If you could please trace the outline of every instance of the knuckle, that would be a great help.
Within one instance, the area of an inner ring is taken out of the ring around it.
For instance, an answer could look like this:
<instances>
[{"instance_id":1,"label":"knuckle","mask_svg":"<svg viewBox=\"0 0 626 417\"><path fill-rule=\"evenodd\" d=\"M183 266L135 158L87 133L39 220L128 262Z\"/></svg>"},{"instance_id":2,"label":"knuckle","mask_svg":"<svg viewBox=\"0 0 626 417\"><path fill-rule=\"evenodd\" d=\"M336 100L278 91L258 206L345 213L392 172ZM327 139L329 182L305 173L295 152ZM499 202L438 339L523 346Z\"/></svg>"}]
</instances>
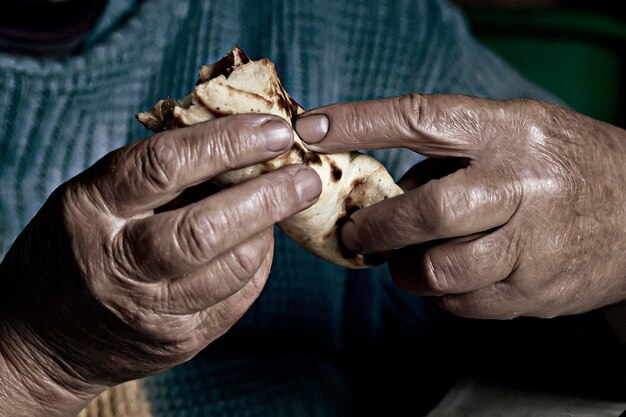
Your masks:
<instances>
[{"instance_id":1,"label":"knuckle","mask_svg":"<svg viewBox=\"0 0 626 417\"><path fill-rule=\"evenodd\" d=\"M109 261L109 274L114 280L121 281L128 279L134 279L141 280L140 268L135 256L135 252L131 243L134 239L134 236L129 236L131 230L124 227L121 231L113 236L110 243L104 246L104 252L106 257Z\"/></svg>"},{"instance_id":2,"label":"knuckle","mask_svg":"<svg viewBox=\"0 0 626 417\"><path fill-rule=\"evenodd\" d=\"M404 127L407 131L406 133L411 136L424 130L424 123L427 123L425 115L427 114L427 101L425 97L419 94L414 93L410 93L400 97L397 102L397 109L396 113L400 119L398 121L398 125Z\"/></svg>"},{"instance_id":3,"label":"knuckle","mask_svg":"<svg viewBox=\"0 0 626 417\"><path fill-rule=\"evenodd\" d=\"M60 186L54 191L54 195L56 199L60 205L63 209L74 206L77 200L76 196L78 190L75 182L69 182Z\"/></svg>"},{"instance_id":4,"label":"knuckle","mask_svg":"<svg viewBox=\"0 0 626 417\"><path fill-rule=\"evenodd\" d=\"M203 215L194 210L190 210L185 213L175 227L174 236L176 245L182 253L189 257L199 264L204 263L211 259L216 251L221 239L221 224L228 224L228 220L225 218L226 209L211 213L211 215Z\"/></svg>"},{"instance_id":5,"label":"knuckle","mask_svg":"<svg viewBox=\"0 0 626 417\"><path fill-rule=\"evenodd\" d=\"M543 157L549 165L549 172L540 175L536 181L539 189L547 195L566 199L569 201L574 201L590 191L590 187L585 176L580 174L581 168L575 161L566 161L561 155L557 155L555 151L548 149L544 149Z\"/></svg>"},{"instance_id":6,"label":"knuckle","mask_svg":"<svg viewBox=\"0 0 626 417\"><path fill-rule=\"evenodd\" d=\"M434 262L432 251L427 251L424 256L423 273L424 286L434 295L442 295L446 293L449 287L449 283L451 279L449 267L444 263L438 262Z\"/></svg>"},{"instance_id":7,"label":"knuckle","mask_svg":"<svg viewBox=\"0 0 626 417\"><path fill-rule=\"evenodd\" d=\"M82 207L86 199L84 197L84 190L74 182L70 182L62 185L55 190L51 199L50 202L56 206L55 211L59 211L61 223L67 226L68 223L71 223L77 220L77 215L84 211Z\"/></svg>"},{"instance_id":8,"label":"knuckle","mask_svg":"<svg viewBox=\"0 0 626 417\"><path fill-rule=\"evenodd\" d=\"M222 126L217 132L212 132L207 140L210 155L212 160L219 160L222 165L222 170L229 170L236 167L244 154L248 151L249 145L255 142L252 137L252 133L247 129L240 129L236 130Z\"/></svg>"},{"instance_id":9,"label":"knuckle","mask_svg":"<svg viewBox=\"0 0 626 417\"><path fill-rule=\"evenodd\" d=\"M143 152L136 152L135 157L139 159L135 164L141 168L144 179L155 189L160 191L171 189L175 182L175 177L179 166L186 162L180 159L182 156L173 145L174 141L168 139L164 136L159 136L145 142L145 147Z\"/></svg>"},{"instance_id":10,"label":"knuckle","mask_svg":"<svg viewBox=\"0 0 626 417\"><path fill-rule=\"evenodd\" d=\"M518 99L518 102L531 109L536 113L541 116L545 118L549 117L553 115L561 114L562 110L560 107L541 99Z\"/></svg>"},{"instance_id":11,"label":"knuckle","mask_svg":"<svg viewBox=\"0 0 626 417\"><path fill-rule=\"evenodd\" d=\"M497 263L505 263L509 269L512 269L517 257L517 244L515 239L497 235L489 235L472 242L469 246L468 257L472 262L483 265L483 268L477 268L478 271L485 272L485 269Z\"/></svg>"},{"instance_id":12,"label":"knuckle","mask_svg":"<svg viewBox=\"0 0 626 417\"><path fill-rule=\"evenodd\" d=\"M106 201L100 189L92 184L86 183L79 176L61 186L55 190L53 196L50 200L55 204L64 220L68 222L75 222L84 221L87 219L93 220L94 216L100 218L105 216L111 212L109 205Z\"/></svg>"},{"instance_id":13,"label":"knuckle","mask_svg":"<svg viewBox=\"0 0 626 417\"><path fill-rule=\"evenodd\" d=\"M260 268L264 259L264 254L259 245L247 245L241 245L232 250L226 257L224 262L228 272L240 282L246 282L252 278Z\"/></svg>"},{"instance_id":14,"label":"knuckle","mask_svg":"<svg viewBox=\"0 0 626 417\"><path fill-rule=\"evenodd\" d=\"M445 226L452 227L457 227L463 224L467 217L474 209L475 204L471 196L471 193L464 192L460 192L457 190L446 190L441 195L440 207L441 213L446 219L442 222L445 230Z\"/></svg>"},{"instance_id":15,"label":"knuckle","mask_svg":"<svg viewBox=\"0 0 626 417\"><path fill-rule=\"evenodd\" d=\"M428 216L423 223L424 230L430 233L436 237L447 237L457 226L462 225L469 212L471 212L473 204L470 197L466 193L442 188L434 185L428 199L421 203L426 204Z\"/></svg>"},{"instance_id":16,"label":"knuckle","mask_svg":"<svg viewBox=\"0 0 626 417\"><path fill-rule=\"evenodd\" d=\"M561 108L546 101L534 99L509 99L508 102L523 121L523 128L522 132L526 133L525 139L534 142L538 141L542 143L548 139L553 137L570 131L569 123L566 120L566 112Z\"/></svg>"},{"instance_id":17,"label":"knuckle","mask_svg":"<svg viewBox=\"0 0 626 417\"><path fill-rule=\"evenodd\" d=\"M108 212L101 196L94 188L84 186L77 181L71 181L56 189L46 204L46 210L42 210L42 217L37 216L34 221L42 221L46 223L46 228L54 237L54 242L62 244L57 248L67 261L71 261L77 268L83 278L88 281L90 277L102 275L98 269L107 260L106 251L110 244L109 240L113 234L113 224L107 216Z\"/></svg>"},{"instance_id":18,"label":"knuckle","mask_svg":"<svg viewBox=\"0 0 626 417\"><path fill-rule=\"evenodd\" d=\"M255 203L265 212L275 216L275 220L278 220L287 214L292 212L295 208L299 207L299 203L295 189L294 179L291 174L283 172L278 172L264 176L259 179L260 183L258 190L254 195Z\"/></svg>"},{"instance_id":19,"label":"knuckle","mask_svg":"<svg viewBox=\"0 0 626 417\"><path fill-rule=\"evenodd\" d=\"M556 107L548 102L540 99L518 98L510 98L502 101L506 106L505 109L511 109L518 113L540 115L540 116L548 114L549 110Z\"/></svg>"}]
</instances>

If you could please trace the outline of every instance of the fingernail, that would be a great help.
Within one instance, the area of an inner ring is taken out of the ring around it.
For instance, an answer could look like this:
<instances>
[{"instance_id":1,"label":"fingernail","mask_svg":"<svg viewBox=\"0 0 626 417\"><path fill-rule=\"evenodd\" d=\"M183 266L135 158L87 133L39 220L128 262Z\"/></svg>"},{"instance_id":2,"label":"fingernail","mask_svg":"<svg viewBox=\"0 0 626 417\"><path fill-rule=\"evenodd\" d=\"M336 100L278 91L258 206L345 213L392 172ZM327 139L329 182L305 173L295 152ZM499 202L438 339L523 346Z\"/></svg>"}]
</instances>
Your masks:
<instances>
[{"instance_id":1,"label":"fingernail","mask_svg":"<svg viewBox=\"0 0 626 417\"><path fill-rule=\"evenodd\" d=\"M266 145L267 150L274 152L284 150L286 150L291 144L293 136L293 132L286 122L284 122L273 120L271 120L261 125L260 130Z\"/></svg>"},{"instance_id":2,"label":"fingernail","mask_svg":"<svg viewBox=\"0 0 626 417\"><path fill-rule=\"evenodd\" d=\"M329 121L327 116L322 114L318 114L314 115L306 116L295 119L295 129L301 139L308 143L317 143L323 140L327 135L329 128Z\"/></svg>"},{"instance_id":3,"label":"fingernail","mask_svg":"<svg viewBox=\"0 0 626 417\"><path fill-rule=\"evenodd\" d=\"M311 169L305 168L300 170L296 173L294 178L295 182L296 190L300 199L307 202L316 199L320 195L322 188L321 180L318 174Z\"/></svg>"},{"instance_id":4,"label":"fingernail","mask_svg":"<svg viewBox=\"0 0 626 417\"><path fill-rule=\"evenodd\" d=\"M362 247L358 242L356 236L356 231L355 224L353 220L348 220L344 225L341 230L341 239L344 245L349 249L354 252L360 252L364 249Z\"/></svg>"}]
</instances>

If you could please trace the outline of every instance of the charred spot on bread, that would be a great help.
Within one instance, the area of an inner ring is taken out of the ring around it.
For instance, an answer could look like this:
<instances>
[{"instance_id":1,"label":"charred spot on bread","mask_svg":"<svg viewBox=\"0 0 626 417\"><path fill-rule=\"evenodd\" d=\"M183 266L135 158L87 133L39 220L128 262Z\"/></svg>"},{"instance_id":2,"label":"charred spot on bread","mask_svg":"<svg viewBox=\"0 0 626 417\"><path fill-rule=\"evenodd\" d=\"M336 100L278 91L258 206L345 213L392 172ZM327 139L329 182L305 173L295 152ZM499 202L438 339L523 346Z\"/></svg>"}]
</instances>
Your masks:
<instances>
[{"instance_id":1,"label":"charred spot on bread","mask_svg":"<svg viewBox=\"0 0 626 417\"><path fill-rule=\"evenodd\" d=\"M277 97L277 101L278 105L282 107L287 113L288 114L288 118L291 119L296 115L297 109L296 111L297 108L293 106L293 101L287 99L283 94L279 94Z\"/></svg>"},{"instance_id":2,"label":"charred spot on bread","mask_svg":"<svg viewBox=\"0 0 626 417\"><path fill-rule=\"evenodd\" d=\"M261 166L260 173L263 174L270 172L273 170L273 165L268 161L266 161L261 164Z\"/></svg>"},{"instance_id":3,"label":"charred spot on bread","mask_svg":"<svg viewBox=\"0 0 626 417\"><path fill-rule=\"evenodd\" d=\"M160 125L155 124L155 128L158 130L166 130L178 127L174 114L174 110L177 105L178 100L168 97L160 103L160 105L156 107L157 118L160 119Z\"/></svg>"},{"instance_id":4,"label":"charred spot on bread","mask_svg":"<svg viewBox=\"0 0 626 417\"><path fill-rule=\"evenodd\" d=\"M334 182L337 182L341 180L343 174L341 169L331 160L329 163L330 164L331 178Z\"/></svg>"},{"instance_id":5,"label":"charred spot on bread","mask_svg":"<svg viewBox=\"0 0 626 417\"><path fill-rule=\"evenodd\" d=\"M216 107L212 109L210 111L218 117L222 117L231 115L235 114L232 111L228 110L221 110L220 107Z\"/></svg>"},{"instance_id":6,"label":"charred spot on bread","mask_svg":"<svg viewBox=\"0 0 626 417\"><path fill-rule=\"evenodd\" d=\"M320 156L316 153L305 149L301 144L295 142L292 146L292 150L296 153L299 159L303 164L308 165L321 165L322 163Z\"/></svg>"},{"instance_id":7,"label":"charred spot on bread","mask_svg":"<svg viewBox=\"0 0 626 417\"><path fill-rule=\"evenodd\" d=\"M351 184L351 189L352 191L364 183L367 180L364 178L356 178L358 179L354 179Z\"/></svg>"},{"instance_id":8,"label":"charred spot on bread","mask_svg":"<svg viewBox=\"0 0 626 417\"><path fill-rule=\"evenodd\" d=\"M224 74L227 79L237 65L242 65L250 62L250 58L238 47L234 47L228 54L218 61L209 65L203 65L199 71L197 85L207 82L212 79Z\"/></svg>"}]
</instances>

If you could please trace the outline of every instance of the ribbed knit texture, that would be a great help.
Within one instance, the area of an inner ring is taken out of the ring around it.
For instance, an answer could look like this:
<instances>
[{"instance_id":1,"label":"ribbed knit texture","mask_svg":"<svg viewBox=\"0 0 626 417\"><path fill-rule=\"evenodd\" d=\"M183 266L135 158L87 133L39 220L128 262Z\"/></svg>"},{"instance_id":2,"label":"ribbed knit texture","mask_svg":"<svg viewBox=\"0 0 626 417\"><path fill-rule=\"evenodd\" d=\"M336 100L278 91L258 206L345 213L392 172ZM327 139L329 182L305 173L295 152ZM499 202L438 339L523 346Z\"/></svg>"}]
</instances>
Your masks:
<instances>
[{"instance_id":1,"label":"ribbed knit texture","mask_svg":"<svg viewBox=\"0 0 626 417\"><path fill-rule=\"evenodd\" d=\"M95 399L79 413L78 417L154 417L150 410L151 406L146 397L146 393L141 381L135 380L117 386L107 390Z\"/></svg>"},{"instance_id":2,"label":"ribbed knit texture","mask_svg":"<svg viewBox=\"0 0 626 417\"><path fill-rule=\"evenodd\" d=\"M193 87L199 65L220 59L233 45L239 45L255 60L266 56L275 62L287 91L306 108L336 102L393 96L408 92L469 94L494 98L515 97L553 98L532 85L470 37L460 13L441 0L359 0L347 2L335 0L196 1L188 0L147 0L136 4L131 0L113 0L80 54L59 62L0 54L0 255L6 253L15 237L41 206L52 190L111 150L150 135L133 117L164 96L183 96ZM343 386L334 373L311 364L333 360L351 349L385 336L388 340L410 334L412 341L431 332L429 323L442 319L439 309L419 309L420 303L392 287L384 267L368 272L347 271L315 258L277 232L276 255L270 279L260 299L224 340L244 350L239 357L228 348L233 359L203 363L206 354L189 364L144 381L155 417L222 415L280 415L275 404L288 415L343 415L343 401L335 401L338 388L329 393L323 386ZM422 157L404 150L375 152L396 177ZM256 348L257 346L281 346L271 362L256 360ZM199 378L205 382L206 396L188 395ZM302 404L313 404L324 401L320 408L302 408ZM405 316L401 310L406 306L412 313ZM305 352L304 358L288 352ZM224 370L224 362L233 366Z\"/></svg>"}]
</instances>

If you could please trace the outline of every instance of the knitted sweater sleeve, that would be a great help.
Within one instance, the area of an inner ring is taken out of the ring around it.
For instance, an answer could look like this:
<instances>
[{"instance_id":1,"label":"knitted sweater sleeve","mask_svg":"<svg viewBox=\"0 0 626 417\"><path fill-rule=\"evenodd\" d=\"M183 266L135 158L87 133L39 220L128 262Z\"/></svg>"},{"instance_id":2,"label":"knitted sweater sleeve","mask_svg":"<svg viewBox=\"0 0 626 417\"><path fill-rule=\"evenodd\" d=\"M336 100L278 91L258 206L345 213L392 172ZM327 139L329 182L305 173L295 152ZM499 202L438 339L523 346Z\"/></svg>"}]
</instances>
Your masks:
<instances>
[{"instance_id":1,"label":"knitted sweater sleeve","mask_svg":"<svg viewBox=\"0 0 626 417\"><path fill-rule=\"evenodd\" d=\"M147 399L143 386L140 380L133 380L109 389L105 391L101 394L79 413L78 417L153 417L151 410L150 404Z\"/></svg>"}]
</instances>

